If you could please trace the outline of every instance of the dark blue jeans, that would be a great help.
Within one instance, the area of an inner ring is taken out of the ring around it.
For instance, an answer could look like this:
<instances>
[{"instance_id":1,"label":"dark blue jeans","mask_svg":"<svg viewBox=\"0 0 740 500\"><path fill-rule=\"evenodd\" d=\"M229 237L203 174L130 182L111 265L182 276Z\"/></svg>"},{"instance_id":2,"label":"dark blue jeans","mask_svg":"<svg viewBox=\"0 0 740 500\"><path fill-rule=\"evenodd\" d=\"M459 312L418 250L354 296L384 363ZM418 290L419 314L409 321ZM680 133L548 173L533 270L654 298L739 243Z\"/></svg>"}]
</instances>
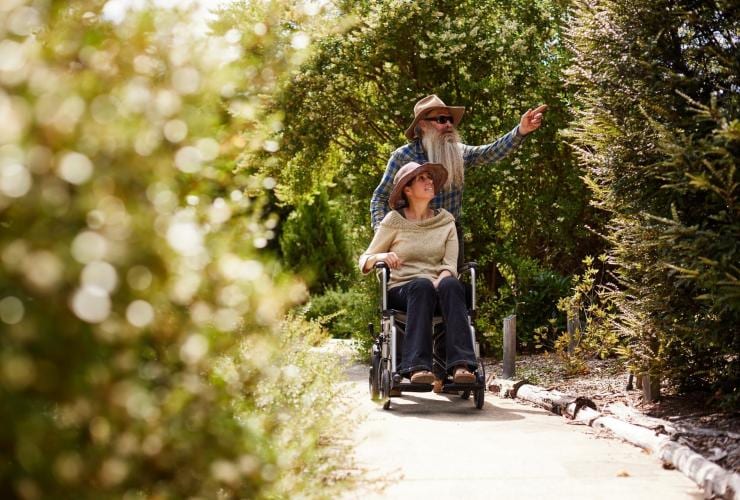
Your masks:
<instances>
[{"instance_id":1,"label":"dark blue jeans","mask_svg":"<svg viewBox=\"0 0 740 500\"><path fill-rule=\"evenodd\" d=\"M402 346L402 357L399 369L400 374L407 376L416 371L432 369L432 319L439 304L445 324L446 370L450 371L458 365L465 365L471 370L478 368L468 321L464 286L457 278L447 277L439 283L439 288L435 289L431 281L425 278L417 278L401 286L388 290L389 307L407 312L407 321Z\"/></svg>"}]
</instances>

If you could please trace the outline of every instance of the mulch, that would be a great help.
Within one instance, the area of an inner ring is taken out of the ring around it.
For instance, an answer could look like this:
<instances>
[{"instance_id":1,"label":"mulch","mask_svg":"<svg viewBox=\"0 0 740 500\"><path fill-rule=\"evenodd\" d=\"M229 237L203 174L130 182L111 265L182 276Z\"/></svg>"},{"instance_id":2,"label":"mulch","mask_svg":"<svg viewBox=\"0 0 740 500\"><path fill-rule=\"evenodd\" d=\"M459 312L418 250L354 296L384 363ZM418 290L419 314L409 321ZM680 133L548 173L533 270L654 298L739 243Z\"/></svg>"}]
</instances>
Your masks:
<instances>
[{"instance_id":1,"label":"mulch","mask_svg":"<svg viewBox=\"0 0 740 500\"><path fill-rule=\"evenodd\" d=\"M622 361L618 359L587 359L585 372L576 376L567 376L564 364L558 355L546 353L542 354L518 356L516 362L516 379L525 379L534 385L576 396L586 397L595 402L599 410L612 403L622 403L645 415L665 420L682 429L699 429L698 432L681 433L674 438L681 443L688 446L701 455L727 470L740 473L740 412L723 410L719 408L712 394L701 393L679 394L669 386L661 386L661 400L653 403L644 402L640 390L626 390L629 375ZM487 357L484 361L486 374L502 375L502 362ZM702 428L711 431L702 433Z\"/></svg>"}]
</instances>

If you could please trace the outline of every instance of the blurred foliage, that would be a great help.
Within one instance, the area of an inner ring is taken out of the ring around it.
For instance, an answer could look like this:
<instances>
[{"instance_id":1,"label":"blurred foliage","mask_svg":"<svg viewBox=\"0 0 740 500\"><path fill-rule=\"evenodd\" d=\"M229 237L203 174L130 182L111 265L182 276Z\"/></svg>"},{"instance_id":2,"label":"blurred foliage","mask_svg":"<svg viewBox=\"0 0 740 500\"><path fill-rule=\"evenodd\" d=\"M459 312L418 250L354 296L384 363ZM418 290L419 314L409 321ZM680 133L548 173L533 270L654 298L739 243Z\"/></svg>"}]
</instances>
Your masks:
<instances>
[{"instance_id":1,"label":"blurred foliage","mask_svg":"<svg viewBox=\"0 0 740 500\"><path fill-rule=\"evenodd\" d=\"M558 132L572 119L569 96L561 76L569 57L562 45L561 24L567 16L563 2L537 1L471 1L400 2L396 0L337 2L336 21L328 25L317 39L313 53L287 83L273 109L285 115L284 128L277 133L280 162L266 155L254 155L254 163L263 162L261 171L280 180L276 193L284 205L300 207L327 186L330 198L342 204L353 253L359 255L370 241L369 202L373 189L377 186L391 152L406 141L403 132L413 117L413 103L427 94L436 93L448 103L467 107L460 131L466 144L489 143L513 128L524 111L541 103L550 104L544 127L525 141L519 152L494 166L471 169L467 174L464 208L468 259L479 261L483 280L494 293L505 294L510 285L503 281L497 266L520 257L522 264L512 263L514 271L525 270L527 261L535 260L543 271L565 276L579 269L583 255L599 252L603 243L585 228L596 224L580 174ZM533 312L551 307L559 296L543 296L541 304L530 303ZM490 316L481 320L500 326L503 316ZM520 283L531 280L529 276L515 276Z\"/></svg>"},{"instance_id":2,"label":"blurred foliage","mask_svg":"<svg viewBox=\"0 0 740 500\"><path fill-rule=\"evenodd\" d=\"M598 229L609 239L609 266L614 269L613 287L601 294L616 305L619 313L611 325L616 335L630 338L627 354L634 370L662 376L684 388L711 388L717 395L736 399L740 377L740 275L739 262L740 208L737 201L740 91L740 61L737 44L740 27L740 10L736 2L722 0L713 2L673 1L650 2L624 1L575 2L567 38L574 59L567 78L576 92L577 114L568 134L579 158L596 206L608 216L608 223Z\"/></svg>"},{"instance_id":3,"label":"blurred foliage","mask_svg":"<svg viewBox=\"0 0 740 500\"><path fill-rule=\"evenodd\" d=\"M241 2L223 9L209 36L194 28L193 12L185 9L128 8L120 2L16 0L0 4L0 320L4 326L0 342L0 454L0 495L4 498L273 498L327 496L338 457L336 416L330 416L335 370L330 362L313 354L307 340L321 338L316 325L294 317L281 324L286 309L305 298L305 289L262 251L274 237L277 219L264 200L276 182L235 168L249 150L273 151L276 147L267 135L280 128L280 116L264 110L284 75L302 59L308 37L299 28L315 14L287 2Z\"/></svg>"}]
</instances>

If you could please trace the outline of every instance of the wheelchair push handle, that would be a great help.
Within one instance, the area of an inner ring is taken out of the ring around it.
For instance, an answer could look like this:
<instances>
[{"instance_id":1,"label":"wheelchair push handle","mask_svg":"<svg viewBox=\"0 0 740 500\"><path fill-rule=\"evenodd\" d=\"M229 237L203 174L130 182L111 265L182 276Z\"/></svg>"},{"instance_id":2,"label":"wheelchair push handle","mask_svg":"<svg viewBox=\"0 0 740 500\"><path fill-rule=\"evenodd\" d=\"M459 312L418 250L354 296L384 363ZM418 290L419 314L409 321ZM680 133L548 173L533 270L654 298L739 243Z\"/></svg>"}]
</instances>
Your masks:
<instances>
[{"instance_id":1,"label":"wheelchair push handle","mask_svg":"<svg viewBox=\"0 0 740 500\"><path fill-rule=\"evenodd\" d=\"M381 285L382 307L382 311L387 311L388 307L387 293L387 289L388 283L390 279L390 267L383 261L379 261L374 264L374 269L379 270L381 275L380 277Z\"/></svg>"},{"instance_id":2,"label":"wheelchair push handle","mask_svg":"<svg viewBox=\"0 0 740 500\"><path fill-rule=\"evenodd\" d=\"M471 310L474 311L476 310L476 288L477 266L478 268L477 262L473 261L462 264L458 272L458 275L461 276L465 273L470 273L471 285Z\"/></svg>"},{"instance_id":3,"label":"wheelchair push handle","mask_svg":"<svg viewBox=\"0 0 740 500\"><path fill-rule=\"evenodd\" d=\"M462 265L458 271L458 274L461 275L466 272L471 272L477 271L478 264L475 261L471 261L463 264Z\"/></svg>"}]
</instances>

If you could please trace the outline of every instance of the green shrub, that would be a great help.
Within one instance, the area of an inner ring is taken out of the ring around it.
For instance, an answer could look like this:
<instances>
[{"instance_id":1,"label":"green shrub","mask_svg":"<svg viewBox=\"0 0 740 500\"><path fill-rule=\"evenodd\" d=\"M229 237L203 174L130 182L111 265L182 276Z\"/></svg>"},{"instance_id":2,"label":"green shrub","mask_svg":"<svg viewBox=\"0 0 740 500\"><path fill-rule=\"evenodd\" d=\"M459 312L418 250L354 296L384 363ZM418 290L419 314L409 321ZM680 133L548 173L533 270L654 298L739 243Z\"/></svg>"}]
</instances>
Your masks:
<instances>
[{"instance_id":1,"label":"green shrub","mask_svg":"<svg viewBox=\"0 0 740 500\"><path fill-rule=\"evenodd\" d=\"M607 257L604 253L598 258L599 268L595 267L593 258L589 256L584 259L585 271L573 277L571 295L561 298L558 302L557 307L566 323L559 323L554 317L549 324L537 328L534 335L535 347L553 350L563 359L565 372L569 375L581 374L587 370L586 359L596 357L603 359L618 354L624 354L625 338L617 335L611 325L617 315L616 308L609 294L611 290L606 280L607 272ZM567 329L571 321L572 331Z\"/></svg>"},{"instance_id":2,"label":"green shrub","mask_svg":"<svg viewBox=\"0 0 740 500\"><path fill-rule=\"evenodd\" d=\"M333 498L346 486L348 442L347 430L353 428L349 419L350 410L343 405L341 387L336 382L342 378L342 368L337 355L320 348L328 338L326 330L318 323L291 313L281 323L275 344L269 347L258 337L248 338L241 342L236 353L221 359L216 370L221 381L233 385L237 395L231 404L238 408L238 418L251 428L269 429L269 438L258 441L258 456L275 471L273 480L258 494L262 498L281 498L297 496L321 498ZM260 382L245 392L239 382L255 372L261 373Z\"/></svg>"},{"instance_id":3,"label":"green shrub","mask_svg":"<svg viewBox=\"0 0 740 500\"><path fill-rule=\"evenodd\" d=\"M536 260L514 256L509 256L499 265L507 285L498 288L498 295L492 294L481 285L477 329L482 332L488 348L494 353L500 353L503 331L503 319L510 314L517 314L517 345L523 349L535 349L534 338L535 331L544 325L550 325L554 317L556 324L565 322L557 313L557 304L559 299L568 293L568 278L543 268Z\"/></svg>"},{"instance_id":4,"label":"green shrub","mask_svg":"<svg viewBox=\"0 0 740 500\"><path fill-rule=\"evenodd\" d=\"M357 341L360 352L363 356L367 353L372 342L368 329L368 324L373 323L376 334L379 328L379 316L378 287L375 279L371 277L365 277L358 280L346 290L335 288L329 289L322 295L313 296L306 308L306 318L319 322L327 329L333 338L351 338Z\"/></svg>"},{"instance_id":5,"label":"green shrub","mask_svg":"<svg viewBox=\"0 0 740 500\"><path fill-rule=\"evenodd\" d=\"M352 260L343 227L340 212L336 205L330 202L326 188L298 206L283 224L281 230L280 244L283 260L287 268L295 272L303 274L313 292L320 292L343 284L342 276L346 275L352 271Z\"/></svg>"}]
</instances>

